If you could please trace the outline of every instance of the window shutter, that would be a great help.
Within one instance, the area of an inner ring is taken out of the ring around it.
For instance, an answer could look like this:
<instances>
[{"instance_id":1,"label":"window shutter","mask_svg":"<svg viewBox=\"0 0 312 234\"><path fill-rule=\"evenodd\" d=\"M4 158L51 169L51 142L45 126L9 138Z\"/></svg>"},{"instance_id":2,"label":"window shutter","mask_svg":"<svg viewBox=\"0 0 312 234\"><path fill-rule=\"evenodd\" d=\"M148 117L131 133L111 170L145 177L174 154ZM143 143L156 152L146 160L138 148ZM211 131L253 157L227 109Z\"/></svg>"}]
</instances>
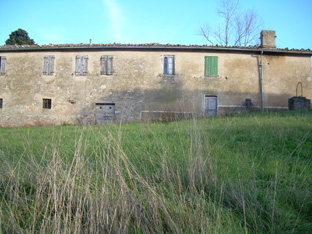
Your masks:
<instances>
[{"instance_id":1,"label":"window shutter","mask_svg":"<svg viewBox=\"0 0 312 234\"><path fill-rule=\"evenodd\" d=\"M82 75L87 75L88 71L88 56L82 56L82 72L81 70Z\"/></svg>"},{"instance_id":2,"label":"window shutter","mask_svg":"<svg viewBox=\"0 0 312 234\"><path fill-rule=\"evenodd\" d=\"M205 77L217 77L218 75L218 57L216 56L206 56L205 59Z\"/></svg>"},{"instance_id":3,"label":"window shutter","mask_svg":"<svg viewBox=\"0 0 312 234\"><path fill-rule=\"evenodd\" d=\"M50 61L49 66L50 64L49 73L51 75L55 74L54 73L54 66L55 56L50 56L49 60L50 58Z\"/></svg>"},{"instance_id":4,"label":"window shutter","mask_svg":"<svg viewBox=\"0 0 312 234\"><path fill-rule=\"evenodd\" d=\"M107 59L107 75L112 75L113 73L113 56L108 56Z\"/></svg>"},{"instance_id":5,"label":"window shutter","mask_svg":"<svg viewBox=\"0 0 312 234\"><path fill-rule=\"evenodd\" d=\"M101 56L101 75L106 75L106 64L107 56Z\"/></svg>"},{"instance_id":6,"label":"window shutter","mask_svg":"<svg viewBox=\"0 0 312 234\"><path fill-rule=\"evenodd\" d=\"M76 59L76 69L75 74L77 75L81 75L81 64L82 56L78 56L77 54Z\"/></svg>"},{"instance_id":7,"label":"window shutter","mask_svg":"<svg viewBox=\"0 0 312 234\"><path fill-rule=\"evenodd\" d=\"M44 56L44 64L43 75L47 75L48 73L48 56Z\"/></svg>"},{"instance_id":8,"label":"window shutter","mask_svg":"<svg viewBox=\"0 0 312 234\"><path fill-rule=\"evenodd\" d=\"M5 56L1 56L0 59L0 75L4 75L5 74L5 70L6 58Z\"/></svg>"}]
</instances>

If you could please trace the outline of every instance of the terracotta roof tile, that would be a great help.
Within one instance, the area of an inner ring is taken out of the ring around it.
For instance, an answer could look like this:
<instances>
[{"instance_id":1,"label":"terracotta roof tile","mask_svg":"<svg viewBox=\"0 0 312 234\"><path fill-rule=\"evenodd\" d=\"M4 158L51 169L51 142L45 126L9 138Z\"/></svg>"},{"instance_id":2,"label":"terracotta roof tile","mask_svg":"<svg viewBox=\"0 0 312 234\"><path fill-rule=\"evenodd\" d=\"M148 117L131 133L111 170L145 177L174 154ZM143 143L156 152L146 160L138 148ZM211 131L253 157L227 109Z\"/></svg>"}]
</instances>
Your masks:
<instances>
[{"instance_id":1,"label":"terracotta roof tile","mask_svg":"<svg viewBox=\"0 0 312 234\"><path fill-rule=\"evenodd\" d=\"M233 46L209 45L192 45L170 44L151 43L137 44L123 44L119 43L97 44L86 44L80 43L82 44L60 44L38 45L6 45L0 46L0 50L13 50L26 49L24 50L31 49L44 49L63 48L65 49L68 48L113 48L142 48L186 48L193 49L191 48L214 49L221 49L228 50L235 49L240 50L238 49L245 50L256 50L261 49L258 45L245 47ZM308 49L294 49L284 48L265 48L265 50L275 51L290 52L299 52L308 53L312 51L312 50Z\"/></svg>"}]
</instances>

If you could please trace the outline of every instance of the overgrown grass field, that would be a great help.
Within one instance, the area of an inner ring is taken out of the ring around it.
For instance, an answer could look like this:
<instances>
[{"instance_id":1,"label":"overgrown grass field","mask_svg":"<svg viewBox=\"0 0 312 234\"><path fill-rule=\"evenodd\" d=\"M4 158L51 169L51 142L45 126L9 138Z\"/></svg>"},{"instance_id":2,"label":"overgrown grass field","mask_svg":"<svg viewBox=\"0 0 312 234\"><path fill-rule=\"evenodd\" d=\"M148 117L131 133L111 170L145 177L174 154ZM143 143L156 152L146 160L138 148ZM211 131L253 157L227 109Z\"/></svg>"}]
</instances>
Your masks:
<instances>
[{"instance_id":1,"label":"overgrown grass field","mask_svg":"<svg viewBox=\"0 0 312 234\"><path fill-rule=\"evenodd\" d=\"M0 233L312 233L312 112L280 112L252 113L246 115L187 120L168 123L151 123L117 124L101 126L65 126L0 129Z\"/></svg>"}]
</instances>

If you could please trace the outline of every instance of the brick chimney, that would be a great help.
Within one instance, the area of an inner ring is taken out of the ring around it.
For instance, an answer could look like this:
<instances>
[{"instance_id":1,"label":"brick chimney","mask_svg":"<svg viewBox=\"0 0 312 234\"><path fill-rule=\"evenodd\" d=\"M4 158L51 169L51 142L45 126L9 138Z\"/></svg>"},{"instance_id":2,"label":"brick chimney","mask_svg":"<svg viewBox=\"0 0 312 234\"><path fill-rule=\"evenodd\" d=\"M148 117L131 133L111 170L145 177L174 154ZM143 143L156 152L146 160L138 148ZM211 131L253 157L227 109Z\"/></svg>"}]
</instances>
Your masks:
<instances>
[{"instance_id":1,"label":"brick chimney","mask_svg":"<svg viewBox=\"0 0 312 234\"><path fill-rule=\"evenodd\" d=\"M275 31L271 30L262 30L260 34L261 42L261 47L264 48L276 48L276 35Z\"/></svg>"}]
</instances>

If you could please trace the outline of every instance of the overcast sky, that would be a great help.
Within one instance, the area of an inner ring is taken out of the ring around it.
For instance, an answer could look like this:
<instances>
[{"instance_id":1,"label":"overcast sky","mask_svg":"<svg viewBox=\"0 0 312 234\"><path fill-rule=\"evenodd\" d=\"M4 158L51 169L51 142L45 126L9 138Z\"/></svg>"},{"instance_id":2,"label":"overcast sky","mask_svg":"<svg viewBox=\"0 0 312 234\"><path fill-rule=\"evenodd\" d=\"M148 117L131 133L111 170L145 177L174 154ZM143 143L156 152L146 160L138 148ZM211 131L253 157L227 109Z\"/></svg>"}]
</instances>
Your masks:
<instances>
[{"instance_id":1,"label":"overcast sky","mask_svg":"<svg viewBox=\"0 0 312 234\"><path fill-rule=\"evenodd\" d=\"M212 0L97 0L0 0L0 45L4 45L11 32L21 28L27 31L30 37L38 44L50 44L89 43L89 38L94 43L150 43L154 42L168 44L210 44L197 34L201 26L207 23L215 27L220 21L217 13L218 1ZM277 37L276 41L277 47L282 48L312 49L312 0L240 0L243 11L254 8L263 19L264 23L264 29L276 31Z\"/></svg>"}]
</instances>

